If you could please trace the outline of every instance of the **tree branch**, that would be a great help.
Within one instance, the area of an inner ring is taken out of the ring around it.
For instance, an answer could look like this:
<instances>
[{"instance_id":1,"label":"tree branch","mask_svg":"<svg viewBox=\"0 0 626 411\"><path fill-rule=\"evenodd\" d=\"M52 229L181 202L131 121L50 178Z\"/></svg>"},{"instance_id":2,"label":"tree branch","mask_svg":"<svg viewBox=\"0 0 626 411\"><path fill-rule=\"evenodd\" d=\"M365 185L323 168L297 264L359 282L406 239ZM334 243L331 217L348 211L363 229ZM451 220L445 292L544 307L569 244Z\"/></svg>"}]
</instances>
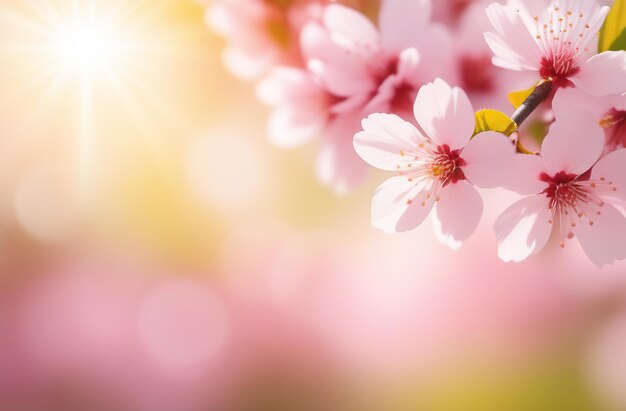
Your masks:
<instances>
[{"instance_id":1,"label":"tree branch","mask_svg":"<svg viewBox=\"0 0 626 411\"><path fill-rule=\"evenodd\" d=\"M511 118L519 127L541 103L547 99L552 91L553 85L552 81L548 80L539 84L514 113Z\"/></svg>"}]
</instances>

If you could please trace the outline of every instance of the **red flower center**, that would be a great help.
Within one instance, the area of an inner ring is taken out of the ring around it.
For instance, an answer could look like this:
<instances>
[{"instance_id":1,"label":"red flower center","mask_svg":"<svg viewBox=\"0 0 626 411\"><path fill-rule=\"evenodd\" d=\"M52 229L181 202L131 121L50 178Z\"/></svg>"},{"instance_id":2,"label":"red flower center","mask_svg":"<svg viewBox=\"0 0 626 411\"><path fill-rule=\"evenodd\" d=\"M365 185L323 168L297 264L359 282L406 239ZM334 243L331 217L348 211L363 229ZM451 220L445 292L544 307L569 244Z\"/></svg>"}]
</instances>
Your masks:
<instances>
[{"instance_id":1,"label":"red flower center","mask_svg":"<svg viewBox=\"0 0 626 411\"><path fill-rule=\"evenodd\" d=\"M460 150L451 150L448 145L437 146L435 151L435 155L429 169L431 176L438 179L442 182L442 186L452 183L467 179L466 178L461 168L467 163L460 156Z\"/></svg>"},{"instance_id":2,"label":"red flower center","mask_svg":"<svg viewBox=\"0 0 626 411\"><path fill-rule=\"evenodd\" d=\"M573 56L569 53L565 53L549 58L543 57L541 61L540 74L542 78L551 80L555 86L560 88L573 87L574 85L570 78L578 73L581 70L575 64Z\"/></svg>"},{"instance_id":3,"label":"red flower center","mask_svg":"<svg viewBox=\"0 0 626 411\"><path fill-rule=\"evenodd\" d=\"M577 196L577 192L572 183L576 180L577 176L574 174L569 174L563 171L562 171L551 177L545 173L541 174L540 179L545 182L549 183L549 187L544 192L550 200L550 208L561 206L567 208L576 202Z\"/></svg>"}]
</instances>

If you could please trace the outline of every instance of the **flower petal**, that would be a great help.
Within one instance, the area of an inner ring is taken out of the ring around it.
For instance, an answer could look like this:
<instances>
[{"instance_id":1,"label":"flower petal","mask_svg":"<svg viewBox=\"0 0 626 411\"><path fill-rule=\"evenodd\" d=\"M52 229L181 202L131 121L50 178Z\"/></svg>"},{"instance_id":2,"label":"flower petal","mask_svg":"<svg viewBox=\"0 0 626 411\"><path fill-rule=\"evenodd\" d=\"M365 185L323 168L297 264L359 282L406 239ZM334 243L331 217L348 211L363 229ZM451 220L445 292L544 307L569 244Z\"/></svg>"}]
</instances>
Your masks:
<instances>
[{"instance_id":1,"label":"flower petal","mask_svg":"<svg viewBox=\"0 0 626 411\"><path fill-rule=\"evenodd\" d=\"M307 69L319 78L327 89L334 94L345 97L366 93L375 85L364 62L366 57L355 53L352 49L339 45L332 36L334 34L317 23L309 23L303 29L301 35L301 45L307 65Z\"/></svg>"},{"instance_id":2,"label":"flower petal","mask_svg":"<svg viewBox=\"0 0 626 411\"><path fill-rule=\"evenodd\" d=\"M316 111L313 105L310 110L303 107L295 107L285 106L276 109L272 112L269 118L267 127L268 133L271 143L278 147L287 148L295 147L303 144L320 134L327 123L328 117L326 113Z\"/></svg>"},{"instance_id":3,"label":"flower petal","mask_svg":"<svg viewBox=\"0 0 626 411\"><path fill-rule=\"evenodd\" d=\"M502 188L512 191L522 195L531 195L540 193L547 188L547 183L540 179L541 175L545 171L543 158L533 155L517 154L511 158L510 163L501 171L503 180L501 184Z\"/></svg>"},{"instance_id":4,"label":"flower petal","mask_svg":"<svg viewBox=\"0 0 626 411\"><path fill-rule=\"evenodd\" d=\"M380 24L380 30L383 43L388 50L395 52L414 46L413 39L422 37L423 33L423 29L430 20L431 10L431 2L428 0L385 0L382 4L379 18Z\"/></svg>"},{"instance_id":5,"label":"flower petal","mask_svg":"<svg viewBox=\"0 0 626 411\"><path fill-rule=\"evenodd\" d=\"M438 78L433 82L424 86L420 89L414 105L414 115L419 125L432 140L439 145L447 144L452 150L463 148L472 136L475 126L475 115L471 104L465 92L457 87L452 88L444 81Z\"/></svg>"},{"instance_id":6,"label":"flower petal","mask_svg":"<svg viewBox=\"0 0 626 411\"><path fill-rule=\"evenodd\" d=\"M399 170L398 165L402 170L408 164L416 160L404 153L417 150L420 143L425 141L425 137L418 131L416 127L395 115L375 113L362 121L363 130L355 135L354 142L354 148L360 157L371 165L380 169L394 171Z\"/></svg>"},{"instance_id":7,"label":"flower petal","mask_svg":"<svg viewBox=\"0 0 626 411\"><path fill-rule=\"evenodd\" d=\"M272 143L280 147L293 147L301 144L320 133L328 121L329 116L328 109L328 95L313 80L307 70L285 67L280 67L273 70L267 78L260 82L257 88L257 94L260 100L271 106L276 107L272 113L268 122L268 133Z\"/></svg>"},{"instance_id":8,"label":"flower petal","mask_svg":"<svg viewBox=\"0 0 626 411\"><path fill-rule=\"evenodd\" d=\"M263 53L259 54L251 53L246 50L233 46L229 46L224 50L223 57L224 64L229 71L243 80L255 80L265 73L270 66L274 63L277 58L277 53L271 50L267 50Z\"/></svg>"},{"instance_id":9,"label":"flower petal","mask_svg":"<svg viewBox=\"0 0 626 411\"><path fill-rule=\"evenodd\" d=\"M433 220L436 235L441 242L454 250L459 249L463 241L467 240L474 232L480 220L483 210L483 202L478 192L475 187L466 181L460 181L454 184L450 184L439 191L440 200L436 205L435 210L436 216Z\"/></svg>"},{"instance_id":10,"label":"flower petal","mask_svg":"<svg viewBox=\"0 0 626 411\"><path fill-rule=\"evenodd\" d=\"M532 35L526 26L520 14L520 11L512 7L502 5L497 3L493 3L487 7L487 13L496 33L485 33L485 39L488 45L494 53L493 63L498 66L509 69L516 70L539 70L542 55L540 49Z\"/></svg>"},{"instance_id":11,"label":"flower petal","mask_svg":"<svg viewBox=\"0 0 626 411\"><path fill-rule=\"evenodd\" d=\"M375 53L380 46L380 37L376 28L368 18L361 13L351 8L338 4L331 4L325 8L323 18L324 25L330 32L334 41L346 48L352 48L359 47L364 51L369 50L370 53Z\"/></svg>"},{"instance_id":12,"label":"flower petal","mask_svg":"<svg viewBox=\"0 0 626 411\"><path fill-rule=\"evenodd\" d=\"M576 235L585 253L594 264L600 267L607 264L611 264L618 260L626 259L626 219L616 208L609 204L605 203L601 215L597 216L593 219L594 225L584 224L579 225L576 229Z\"/></svg>"},{"instance_id":13,"label":"flower petal","mask_svg":"<svg viewBox=\"0 0 626 411\"><path fill-rule=\"evenodd\" d=\"M273 106L291 102L298 99L321 95L323 92L307 70L285 66L281 66L273 69L258 85L256 89L258 98L265 104Z\"/></svg>"},{"instance_id":14,"label":"flower petal","mask_svg":"<svg viewBox=\"0 0 626 411\"><path fill-rule=\"evenodd\" d=\"M551 128L543 143L541 152L544 160L546 171L552 176L561 171L572 174L580 175L589 170L599 158L603 150L604 144L604 133L597 121L587 112L568 111L560 114Z\"/></svg>"},{"instance_id":15,"label":"flower petal","mask_svg":"<svg viewBox=\"0 0 626 411\"><path fill-rule=\"evenodd\" d=\"M597 164L592 168L591 179L595 180L599 180L603 178L605 182L611 182L616 191L610 190L606 190L604 196L618 199L626 202L626 149L620 149L606 155L606 156L599 160Z\"/></svg>"},{"instance_id":16,"label":"flower petal","mask_svg":"<svg viewBox=\"0 0 626 411\"><path fill-rule=\"evenodd\" d=\"M570 88L561 88L557 90L552 102L552 107L555 117L559 118L564 113L572 111L587 111L591 113L594 119L601 119L609 110L617 105L619 101L619 96L615 95L605 96L595 96L587 93L581 89L569 87Z\"/></svg>"},{"instance_id":17,"label":"flower petal","mask_svg":"<svg viewBox=\"0 0 626 411\"><path fill-rule=\"evenodd\" d=\"M583 63L578 74L572 77L571 80L575 85L588 93L594 95L599 95L620 94L626 92L626 51L605 51L605 52L592 56L587 62Z\"/></svg>"},{"instance_id":18,"label":"flower petal","mask_svg":"<svg viewBox=\"0 0 626 411\"><path fill-rule=\"evenodd\" d=\"M338 117L329 124L325 133L323 145L317 159L317 177L321 183L332 187L336 193L342 195L346 194L363 181L367 173L368 168L366 163L357 155L353 147L351 136L358 130L358 118L350 115L346 115Z\"/></svg>"},{"instance_id":19,"label":"flower petal","mask_svg":"<svg viewBox=\"0 0 626 411\"><path fill-rule=\"evenodd\" d=\"M485 132L479 134L466 145L461 154L461 158L467 163L461 167L467 179L473 184L482 188L493 188L501 186L505 181L506 175L505 171L510 165L511 161L515 155L515 146L505 135L494 132Z\"/></svg>"},{"instance_id":20,"label":"flower petal","mask_svg":"<svg viewBox=\"0 0 626 411\"><path fill-rule=\"evenodd\" d=\"M423 194L427 183L424 181L417 183L409 181L406 176L396 176L389 179L378 188L373 196L372 207L372 225L377 228L382 230L387 233L395 233L407 231L416 227L425 220L433 206L434 200L432 197L428 198Z\"/></svg>"},{"instance_id":21,"label":"flower petal","mask_svg":"<svg viewBox=\"0 0 626 411\"><path fill-rule=\"evenodd\" d=\"M553 226L549 223L551 216L548 200L544 195L534 195L522 199L511 206L495 221L494 228L498 243L498 255L504 262L519 262L542 249L549 239Z\"/></svg>"}]
</instances>

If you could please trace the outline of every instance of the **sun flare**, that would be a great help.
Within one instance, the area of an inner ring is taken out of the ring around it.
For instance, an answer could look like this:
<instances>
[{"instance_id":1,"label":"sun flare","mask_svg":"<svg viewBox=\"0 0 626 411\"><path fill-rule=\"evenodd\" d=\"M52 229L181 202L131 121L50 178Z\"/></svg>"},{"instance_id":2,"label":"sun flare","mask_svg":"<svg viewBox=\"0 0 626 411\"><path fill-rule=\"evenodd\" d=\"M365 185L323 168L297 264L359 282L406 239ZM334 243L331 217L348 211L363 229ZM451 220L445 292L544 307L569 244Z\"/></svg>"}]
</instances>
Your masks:
<instances>
[{"instance_id":1,"label":"sun flare","mask_svg":"<svg viewBox=\"0 0 626 411\"><path fill-rule=\"evenodd\" d=\"M159 161L167 156L167 145L173 131L185 124L179 113L175 95L190 84L186 77L173 79L173 75L194 66L188 63L190 56L198 55L196 47L205 31L191 32L182 24L188 16L180 13L181 5L170 0L15 0L6 5L0 14L0 65L5 73L4 84L0 84L0 111L15 125L12 137L5 139L4 151L14 150L15 155L8 154L6 160L18 168L29 146L50 146L50 156L57 149L56 157L63 156L62 163L75 165L74 175L77 192L94 192L99 179L107 179L116 161L126 161L125 153L146 150Z\"/></svg>"},{"instance_id":2,"label":"sun flare","mask_svg":"<svg viewBox=\"0 0 626 411\"><path fill-rule=\"evenodd\" d=\"M110 68L112 63L121 44L119 36L115 31L113 27L105 24L93 24L84 23L60 29L54 40L57 56L63 70L66 70L88 74Z\"/></svg>"}]
</instances>

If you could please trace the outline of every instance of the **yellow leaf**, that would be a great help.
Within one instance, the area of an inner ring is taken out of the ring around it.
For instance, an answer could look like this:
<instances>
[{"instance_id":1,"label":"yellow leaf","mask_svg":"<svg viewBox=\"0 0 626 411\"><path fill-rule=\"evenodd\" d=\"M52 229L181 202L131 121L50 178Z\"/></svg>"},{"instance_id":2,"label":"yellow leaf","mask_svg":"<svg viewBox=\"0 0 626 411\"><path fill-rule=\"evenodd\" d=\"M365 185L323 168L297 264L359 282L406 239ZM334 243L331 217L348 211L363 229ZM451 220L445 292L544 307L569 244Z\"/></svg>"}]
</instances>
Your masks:
<instances>
[{"instance_id":1,"label":"yellow leaf","mask_svg":"<svg viewBox=\"0 0 626 411\"><path fill-rule=\"evenodd\" d=\"M479 111L475 114L476 120L476 126L474 135L487 131L492 131L501 133L509 136L517 130L517 124L507 115L497 110L489 109L484 109Z\"/></svg>"},{"instance_id":2,"label":"yellow leaf","mask_svg":"<svg viewBox=\"0 0 626 411\"><path fill-rule=\"evenodd\" d=\"M535 89L537 85L533 85L532 87L526 90L524 90L513 92L508 94L508 98L511 103L514 107L515 109L519 108L522 104L532 93Z\"/></svg>"},{"instance_id":3,"label":"yellow leaf","mask_svg":"<svg viewBox=\"0 0 626 411\"><path fill-rule=\"evenodd\" d=\"M624 49L624 33L626 29L626 0L616 0L608 15L600 32L599 45L599 52L603 52L609 50L619 50Z\"/></svg>"}]
</instances>

